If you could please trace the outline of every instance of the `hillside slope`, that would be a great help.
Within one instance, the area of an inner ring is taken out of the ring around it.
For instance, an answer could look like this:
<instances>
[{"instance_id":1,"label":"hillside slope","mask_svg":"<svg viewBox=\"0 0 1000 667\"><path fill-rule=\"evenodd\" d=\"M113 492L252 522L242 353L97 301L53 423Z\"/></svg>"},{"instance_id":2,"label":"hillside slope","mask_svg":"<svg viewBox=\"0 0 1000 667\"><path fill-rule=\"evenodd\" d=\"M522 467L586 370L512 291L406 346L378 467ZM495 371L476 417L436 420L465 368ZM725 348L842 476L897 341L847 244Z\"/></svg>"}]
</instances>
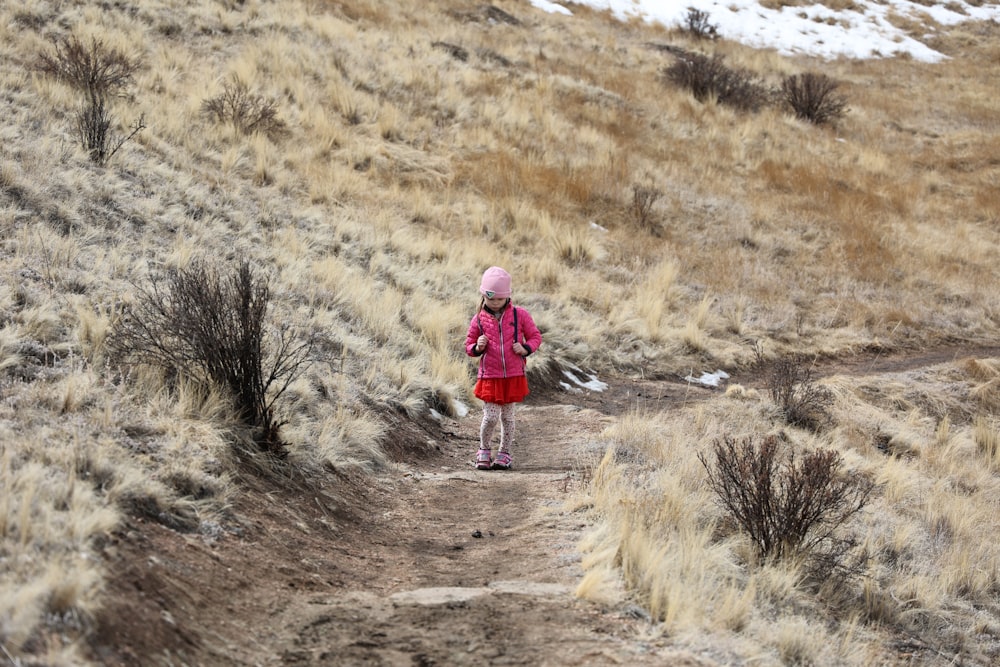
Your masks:
<instances>
[{"instance_id":1,"label":"hillside slope","mask_svg":"<svg viewBox=\"0 0 1000 667\"><path fill-rule=\"evenodd\" d=\"M35 0L0 5L0 444L0 649L14 664L79 664L91 646L128 664L128 650L187 652L210 665L216 648L239 664L237 633L209 638L217 604L156 569L205 566L222 596L240 595L251 578L218 583L218 562L238 563L239 538L300 516L316 552L339 547L321 534L329 515L363 528L369 507L359 494L398 474L401 461L439 455L426 444L470 412L473 367L459 344L477 302L478 276L491 264L512 270L516 302L530 309L546 338L528 373L536 395L555 403L578 402L581 382L663 381L724 369L734 376L781 358L813 360L995 343L998 331L998 141L995 93L1000 29L994 22L941 26L896 18L949 58L935 65L910 60L834 61L789 57L574 7L573 17L547 14L521 2L295 0L88 2L84 0ZM978 517L995 483L995 367L982 355L941 380L906 376L885 387L837 383L833 425L822 434L790 432L803 447L835 446L859 469L875 474L885 462L873 443L892 442L900 457L883 468L902 502L893 550L912 533L925 561L951 568L973 561L974 580L949 579L933 590L923 570L916 586L872 575L882 613L864 613L895 628L959 609L931 640L950 656L972 635L978 656L990 648L996 624L979 620L997 575L995 553L967 550L975 530L955 517ZM286 458L263 461L247 448L231 396L179 374L125 364L106 344L156 283L200 261L226 275L244 261L271 287L266 330L311 343L311 360L275 405ZM812 126L775 102L751 114L670 84L665 71L684 53L710 54L777 89L786 76L815 71L836 80L850 111L831 125ZM48 66L73 43L136 65L104 101L113 153L95 161L80 132L89 98L79 79ZM656 435L702 446L724 426L757 433L780 429L765 395L749 389L735 401L680 414L694 420ZM276 582L306 583L327 568L317 563L281 573ZM135 613L137 640L119 645L114 620ZM250 107L214 113L218 101L242 93ZM345 569L324 586L346 585L368 565ZM262 107L275 112L256 128L245 122ZM239 527L264 505L269 523ZM375 497L370 503L394 507L404 495ZM227 561L210 556L215 542L232 550ZM564 599L566 614L586 613Z\"/></svg>"}]
</instances>

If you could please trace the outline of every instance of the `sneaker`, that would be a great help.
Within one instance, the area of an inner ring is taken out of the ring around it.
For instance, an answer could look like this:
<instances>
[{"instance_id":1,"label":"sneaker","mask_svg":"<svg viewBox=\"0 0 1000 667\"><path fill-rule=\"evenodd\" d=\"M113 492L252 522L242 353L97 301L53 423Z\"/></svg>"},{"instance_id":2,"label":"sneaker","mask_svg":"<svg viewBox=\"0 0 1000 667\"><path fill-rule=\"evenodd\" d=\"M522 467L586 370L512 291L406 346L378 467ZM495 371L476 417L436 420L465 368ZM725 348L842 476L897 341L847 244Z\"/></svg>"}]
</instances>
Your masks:
<instances>
[{"instance_id":1,"label":"sneaker","mask_svg":"<svg viewBox=\"0 0 1000 667\"><path fill-rule=\"evenodd\" d=\"M491 451L487 449L479 449L477 452L475 464L477 469L487 470L492 467Z\"/></svg>"},{"instance_id":2,"label":"sneaker","mask_svg":"<svg viewBox=\"0 0 1000 667\"><path fill-rule=\"evenodd\" d=\"M495 469L508 469L512 467L512 456L507 452L499 452L495 461L493 461L492 466Z\"/></svg>"}]
</instances>

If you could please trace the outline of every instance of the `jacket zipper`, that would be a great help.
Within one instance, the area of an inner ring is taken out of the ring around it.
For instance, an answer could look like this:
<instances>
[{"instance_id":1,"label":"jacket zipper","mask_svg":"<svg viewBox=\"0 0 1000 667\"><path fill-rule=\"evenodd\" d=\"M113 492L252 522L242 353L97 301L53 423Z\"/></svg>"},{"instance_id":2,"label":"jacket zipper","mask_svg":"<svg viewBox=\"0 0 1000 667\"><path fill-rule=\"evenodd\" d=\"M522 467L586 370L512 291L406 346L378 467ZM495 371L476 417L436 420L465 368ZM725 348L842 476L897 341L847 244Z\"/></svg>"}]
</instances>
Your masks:
<instances>
[{"instance_id":1,"label":"jacket zipper","mask_svg":"<svg viewBox=\"0 0 1000 667\"><path fill-rule=\"evenodd\" d=\"M500 352L503 377L507 378L507 373L504 338L503 331L503 322L502 322L504 313L501 313L501 317L497 320L497 323L500 341Z\"/></svg>"}]
</instances>

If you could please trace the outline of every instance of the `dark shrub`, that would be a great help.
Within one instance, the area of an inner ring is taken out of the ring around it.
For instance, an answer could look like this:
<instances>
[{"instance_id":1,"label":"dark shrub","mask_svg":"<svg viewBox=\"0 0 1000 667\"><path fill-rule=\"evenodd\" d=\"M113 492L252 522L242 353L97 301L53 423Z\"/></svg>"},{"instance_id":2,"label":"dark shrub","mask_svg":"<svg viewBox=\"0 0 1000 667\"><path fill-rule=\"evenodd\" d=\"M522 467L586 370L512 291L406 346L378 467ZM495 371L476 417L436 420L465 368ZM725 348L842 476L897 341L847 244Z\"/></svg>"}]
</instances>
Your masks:
<instances>
[{"instance_id":1,"label":"dark shrub","mask_svg":"<svg viewBox=\"0 0 1000 667\"><path fill-rule=\"evenodd\" d=\"M311 342L294 342L287 327L280 328L274 349L268 355L266 347L265 320L271 293L266 280L257 278L248 261L243 261L227 275L221 275L200 262L171 273L162 281L153 280L150 290L140 290L135 306L120 321L113 331L109 343L112 354L127 363L142 363L163 369L170 376L180 376L212 384L227 392L243 424L250 428L252 440L262 452L282 458L286 455L285 445L279 437L280 425L274 415L274 404L307 363Z\"/></svg>"},{"instance_id":2,"label":"dark shrub","mask_svg":"<svg viewBox=\"0 0 1000 667\"><path fill-rule=\"evenodd\" d=\"M632 216L639 225L639 226L652 232L657 235L661 232L660 227L653 216L652 209L654 205L663 195L662 191L652 187L637 185L633 185L633 197L630 211Z\"/></svg>"},{"instance_id":3,"label":"dark shrub","mask_svg":"<svg viewBox=\"0 0 1000 667\"><path fill-rule=\"evenodd\" d=\"M104 98L108 96L118 96L131 84L135 73L141 67L138 59L132 58L120 51L106 46L102 40L92 39L88 47L73 35L68 38L55 41L53 52L40 54L36 65L36 69L88 94L92 98Z\"/></svg>"},{"instance_id":4,"label":"dark shrub","mask_svg":"<svg viewBox=\"0 0 1000 667\"><path fill-rule=\"evenodd\" d=\"M847 99L834 93L839 84L823 74L803 73L805 74L788 76L783 80L781 88L781 97L798 118L816 124L830 123L844 116L847 109Z\"/></svg>"},{"instance_id":5,"label":"dark shrub","mask_svg":"<svg viewBox=\"0 0 1000 667\"><path fill-rule=\"evenodd\" d=\"M204 112L219 122L231 124L239 135L250 135L256 133L261 133L271 138L275 138L283 134L286 129L284 122L277 116L277 101L250 91L248 85L237 76L233 76L223 87L223 92L217 96L203 101L202 108Z\"/></svg>"},{"instance_id":6,"label":"dark shrub","mask_svg":"<svg viewBox=\"0 0 1000 667\"><path fill-rule=\"evenodd\" d=\"M689 7L685 16L684 29L688 32L701 39L716 39L718 36L717 30L719 26L709 23L709 12L702 11L693 7Z\"/></svg>"},{"instance_id":7,"label":"dark shrub","mask_svg":"<svg viewBox=\"0 0 1000 667\"><path fill-rule=\"evenodd\" d=\"M144 116L140 116L131 127L128 135L120 135L111 130L112 120L107 110L107 104L104 97L98 96L92 96L81 108L77 115L77 130L82 146L88 151L91 161L104 166L116 152L129 140L146 127Z\"/></svg>"},{"instance_id":8,"label":"dark shrub","mask_svg":"<svg viewBox=\"0 0 1000 667\"><path fill-rule=\"evenodd\" d=\"M770 397L780 410L785 421L791 425L817 430L830 420L827 410L832 403L834 398L830 390L814 382L811 368L799 361L787 358L775 360L765 372L765 378Z\"/></svg>"},{"instance_id":9,"label":"dark shrub","mask_svg":"<svg viewBox=\"0 0 1000 667\"><path fill-rule=\"evenodd\" d=\"M138 60L130 57L119 50L107 47L101 40L92 39L88 47L76 37L72 36L62 40L56 40L52 53L41 53L35 65L36 70L56 78L81 91L84 95L84 102L76 117L76 129L82 145L87 151L93 162L103 165L129 140L146 127L144 117L140 116L127 135L118 135L111 130L112 120L108 108L110 99L123 96L140 64Z\"/></svg>"},{"instance_id":10,"label":"dark shrub","mask_svg":"<svg viewBox=\"0 0 1000 667\"><path fill-rule=\"evenodd\" d=\"M714 96L719 103L743 111L757 111L770 100L772 93L755 74L746 70L732 69L725 65L723 56L716 54L710 57L703 54L688 52L677 57L674 63L663 72L668 81L691 92L697 100L703 102Z\"/></svg>"},{"instance_id":11,"label":"dark shrub","mask_svg":"<svg viewBox=\"0 0 1000 667\"><path fill-rule=\"evenodd\" d=\"M842 458L833 450L821 450L806 454L798 461L793 450L782 456L777 437L769 436L758 446L749 437L739 441L727 436L714 442L711 458L702 452L699 457L708 474L709 485L717 495L721 505L752 540L761 558L780 558L796 554L817 554L824 558L841 552L827 548L834 540L833 532L865 506L875 485L866 475L841 475Z\"/></svg>"}]
</instances>

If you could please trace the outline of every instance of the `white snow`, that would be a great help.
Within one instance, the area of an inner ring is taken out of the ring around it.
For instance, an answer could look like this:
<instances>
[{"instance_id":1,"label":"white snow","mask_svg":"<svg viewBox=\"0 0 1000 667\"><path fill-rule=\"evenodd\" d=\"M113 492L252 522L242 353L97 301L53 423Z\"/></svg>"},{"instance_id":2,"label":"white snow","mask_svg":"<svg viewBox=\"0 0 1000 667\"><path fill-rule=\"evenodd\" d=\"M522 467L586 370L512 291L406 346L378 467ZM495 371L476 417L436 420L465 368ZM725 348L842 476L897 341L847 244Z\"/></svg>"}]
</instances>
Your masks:
<instances>
[{"instance_id":1,"label":"white snow","mask_svg":"<svg viewBox=\"0 0 1000 667\"><path fill-rule=\"evenodd\" d=\"M905 0L858 0L850 5L852 9L832 10L820 4L769 9L752 0L575 0L575 3L610 12L619 19L637 18L669 27L683 27L690 8L705 12L710 25L715 26L720 37L760 48L772 48L785 55L810 55L831 59L840 57L861 59L896 56L907 54L916 60L933 63L946 57L891 24L888 16L911 17L918 21L929 18L945 26L967 21L1000 20L1000 3L971 4L963 0L940 2L931 5ZM533 6L546 12L573 15L566 6L546 0L530 0Z\"/></svg>"},{"instance_id":2,"label":"white snow","mask_svg":"<svg viewBox=\"0 0 1000 667\"><path fill-rule=\"evenodd\" d=\"M597 379L597 375L584 373L580 368L573 367L572 371L563 369L563 374L574 384L569 386L564 383L559 383L565 388L573 390L573 386L597 392L602 392L609 388L607 384ZM587 379L582 379L575 374L577 373Z\"/></svg>"},{"instance_id":3,"label":"white snow","mask_svg":"<svg viewBox=\"0 0 1000 667\"><path fill-rule=\"evenodd\" d=\"M690 383L695 383L707 386L718 387L722 380L727 379L731 376L724 371L718 370L714 373L704 373L698 377L691 375L686 376L684 380Z\"/></svg>"},{"instance_id":4,"label":"white snow","mask_svg":"<svg viewBox=\"0 0 1000 667\"><path fill-rule=\"evenodd\" d=\"M531 0L532 5L537 8L550 13L558 13L566 15L572 15L571 11L565 7L556 3L545 0Z\"/></svg>"}]
</instances>

